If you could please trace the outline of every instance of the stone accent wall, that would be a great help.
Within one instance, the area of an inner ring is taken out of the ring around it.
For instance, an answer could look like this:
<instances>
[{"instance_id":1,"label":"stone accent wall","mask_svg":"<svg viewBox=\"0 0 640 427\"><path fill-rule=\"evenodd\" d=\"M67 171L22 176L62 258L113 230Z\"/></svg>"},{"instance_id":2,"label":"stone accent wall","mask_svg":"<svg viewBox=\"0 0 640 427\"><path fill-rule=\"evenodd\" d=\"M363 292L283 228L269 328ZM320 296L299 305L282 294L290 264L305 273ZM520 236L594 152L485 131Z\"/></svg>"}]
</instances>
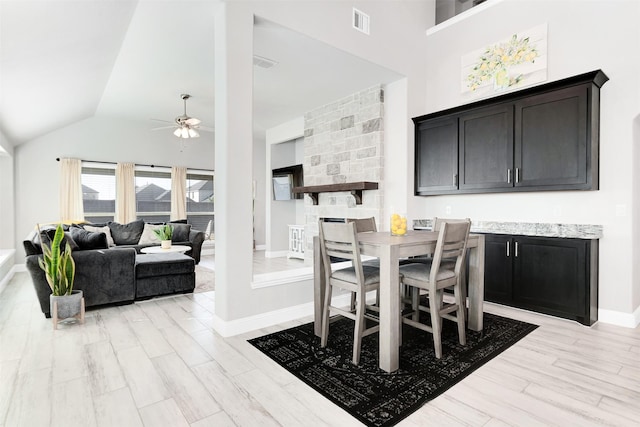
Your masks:
<instances>
[{"instance_id":1,"label":"stone accent wall","mask_svg":"<svg viewBox=\"0 0 640 427\"><path fill-rule=\"evenodd\" d=\"M348 192L323 193L319 194L319 204L314 206L309 197L305 195L305 233L307 241L305 255L307 261L312 260L312 238L318 234L317 220L321 217L344 217L357 218L374 216L379 225L383 206L382 194L384 171L384 131L383 127L384 107L384 91L380 84L316 109L305 114L304 156L304 186L366 181L379 182L379 190L367 190L363 192L363 204L356 205L353 196Z\"/></svg>"}]
</instances>

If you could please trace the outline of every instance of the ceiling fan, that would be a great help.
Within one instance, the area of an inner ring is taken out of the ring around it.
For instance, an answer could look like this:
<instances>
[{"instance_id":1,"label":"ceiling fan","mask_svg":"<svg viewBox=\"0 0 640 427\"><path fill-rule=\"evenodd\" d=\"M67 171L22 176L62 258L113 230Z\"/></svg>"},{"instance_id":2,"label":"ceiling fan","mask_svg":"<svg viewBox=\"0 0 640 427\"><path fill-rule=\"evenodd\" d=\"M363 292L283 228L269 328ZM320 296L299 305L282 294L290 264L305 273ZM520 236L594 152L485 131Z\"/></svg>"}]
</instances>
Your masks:
<instances>
[{"instance_id":1,"label":"ceiling fan","mask_svg":"<svg viewBox=\"0 0 640 427\"><path fill-rule=\"evenodd\" d=\"M169 126L165 126L152 129L153 130L169 129L174 128L174 135L180 138L196 138L200 136L199 131L213 132L212 128L201 126L201 121L198 119L187 115L186 106L186 102L192 96L188 94L181 94L181 98L184 103L184 111L183 115L177 116L174 121L176 123ZM169 123L173 123L165 120L153 119L152 120Z\"/></svg>"}]
</instances>

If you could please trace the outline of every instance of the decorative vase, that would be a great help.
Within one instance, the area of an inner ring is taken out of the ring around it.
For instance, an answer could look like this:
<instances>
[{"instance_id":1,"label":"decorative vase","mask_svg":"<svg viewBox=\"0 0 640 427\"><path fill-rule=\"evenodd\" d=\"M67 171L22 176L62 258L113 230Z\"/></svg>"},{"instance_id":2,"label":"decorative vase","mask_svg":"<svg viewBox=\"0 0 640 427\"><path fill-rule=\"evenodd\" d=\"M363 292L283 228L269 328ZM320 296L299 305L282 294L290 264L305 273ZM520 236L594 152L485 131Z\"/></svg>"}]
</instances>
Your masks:
<instances>
[{"instance_id":1,"label":"decorative vase","mask_svg":"<svg viewBox=\"0 0 640 427\"><path fill-rule=\"evenodd\" d=\"M62 295L58 296L50 295L50 312L53 317L54 313L54 302L57 303L57 314L56 318L61 320L80 315L82 310L83 290L73 290L70 295Z\"/></svg>"},{"instance_id":2,"label":"decorative vase","mask_svg":"<svg viewBox=\"0 0 640 427\"><path fill-rule=\"evenodd\" d=\"M164 249L170 249L172 241L170 240L162 240L161 243L161 248Z\"/></svg>"},{"instance_id":3,"label":"decorative vase","mask_svg":"<svg viewBox=\"0 0 640 427\"><path fill-rule=\"evenodd\" d=\"M407 230L407 221L406 214L402 213L392 213L390 220L390 224L391 234L397 236L402 236L406 234Z\"/></svg>"}]
</instances>

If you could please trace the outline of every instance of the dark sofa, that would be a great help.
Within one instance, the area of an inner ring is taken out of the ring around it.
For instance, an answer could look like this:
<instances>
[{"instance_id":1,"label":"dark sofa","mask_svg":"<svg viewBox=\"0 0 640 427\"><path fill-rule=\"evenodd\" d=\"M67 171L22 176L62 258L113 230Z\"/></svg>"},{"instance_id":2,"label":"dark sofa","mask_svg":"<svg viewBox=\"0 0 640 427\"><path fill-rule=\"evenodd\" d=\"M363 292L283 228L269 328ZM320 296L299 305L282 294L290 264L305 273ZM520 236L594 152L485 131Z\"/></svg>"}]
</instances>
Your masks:
<instances>
[{"instance_id":1,"label":"dark sofa","mask_svg":"<svg viewBox=\"0 0 640 427\"><path fill-rule=\"evenodd\" d=\"M121 224L113 223L108 225L114 232L112 238L117 243L130 243L109 246L106 234L102 232L91 232L78 225L65 227L64 245L71 245L76 268L74 288L83 290L86 307L98 306L107 304L130 303L137 299L136 274L137 257L148 257L148 255L138 255L142 248L156 245L160 243L151 243L133 244L134 240L139 242L141 235L139 231L139 223ZM51 292L44 273L38 265L38 259L43 256L38 232L33 230L23 242L26 255L26 267L31 276L42 311L46 317L50 317L49 298ZM175 229L180 228L182 235L174 232L174 236L183 239L188 235L188 240L173 241L173 244L190 246L191 250L185 253L192 258L191 265L197 264L200 260L201 248L204 241L204 232L176 226ZM41 229L42 233L52 238L56 228L49 226ZM88 227L104 227L100 224L93 224ZM144 296L152 296L147 289Z\"/></svg>"}]
</instances>

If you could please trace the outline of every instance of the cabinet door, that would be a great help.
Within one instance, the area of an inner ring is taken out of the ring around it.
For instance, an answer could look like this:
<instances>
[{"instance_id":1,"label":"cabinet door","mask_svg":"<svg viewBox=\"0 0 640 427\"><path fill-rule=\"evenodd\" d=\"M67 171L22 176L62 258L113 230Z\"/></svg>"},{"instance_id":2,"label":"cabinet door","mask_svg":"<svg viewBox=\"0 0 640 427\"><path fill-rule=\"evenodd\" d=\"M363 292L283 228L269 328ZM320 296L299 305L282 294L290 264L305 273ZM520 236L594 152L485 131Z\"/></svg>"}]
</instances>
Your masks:
<instances>
[{"instance_id":1,"label":"cabinet door","mask_svg":"<svg viewBox=\"0 0 640 427\"><path fill-rule=\"evenodd\" d=\"M415 194L420 195L444 193L457 190L458 133L457 117L445 117L424 122L416 125L415 168Z\"/></svg>"},{"instance_id":2,"label":"cabinet door","mask_svg":"<svg viewBox=\"0 0 640 427\"><path fill-rule=\"evenodd\" d=\"M591 154L587 146L588 126L587 104L588 100L588 86L582 85L529 97L515 103L515 187L541 187L541 189L552 189L556 186L560 189L591 189Z\"/></svg>"},{"instance_id":3,"label":"cabinet door","mask_svg":"<svg viewBox=\"0 0 640 427\"><path fill-rule=\"evenodd\" d=\"M460 160L459 164L460 178L459 186L460 190L512 187L513 143L513 104L506 104L480 109L460 116L459 127Z\"/></svg>"},{"instance_id":4,"label":"cabinet door","mask_svg":"<svg viewBox=\"0 0 640 427\"><path fill-rule=\"evenodd\" d=\"M569 239L526 237L515 237L514 258L513 293L513 299L516 306L566 318L583 321L588 318L589 300L587 279L589 268L589 258L587 254L587 241L576 239Z\"/></svg>"},{"instance_id":5,"label":"cabinet door","mask_svg":"<svg viewBox=\"0 0 640 427\"><path fill-rule=\"evenodd\" d=\"M508 235L496 235L490 234L485 236L485 300L493 302L510 304L512 300L512 266L513 246L512 237Z\"/></svg>"}]
</instances>

